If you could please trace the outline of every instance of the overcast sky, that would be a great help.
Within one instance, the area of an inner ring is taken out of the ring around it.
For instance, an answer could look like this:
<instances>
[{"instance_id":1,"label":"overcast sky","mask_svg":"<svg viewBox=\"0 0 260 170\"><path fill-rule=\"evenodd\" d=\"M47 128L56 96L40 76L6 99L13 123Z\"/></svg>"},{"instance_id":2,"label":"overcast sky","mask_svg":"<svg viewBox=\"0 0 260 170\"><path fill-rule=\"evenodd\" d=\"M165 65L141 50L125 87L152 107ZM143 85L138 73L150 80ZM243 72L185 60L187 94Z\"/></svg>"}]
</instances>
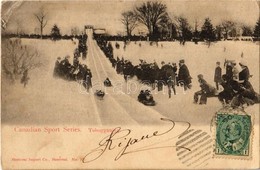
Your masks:
<instances>
[{"instance_id":1,"label":"overcast sky","mask_svg":"<svg viewBox=\"0 0 260 170\"><path fill-rule=\"evenodd\" d=\"M56 24L60 27L62 34L70 34L72 27L76 26L82 29L88 24L93 25L96 27L106 28L108 32L114 34L124 31L123 26L120 21L121 12L132 9L136 6L138 6L143 2L130 0L93 0L89 1L32 1L25 1L21 3L17 2L6 2L2 3L2 17L6 20L8 20L7 29L8 31L12 31L16 30L18 24L25 33L34 33L36 28L40 28L33 14L37 12L42 6L48 14L48 24L44 30L44 34L49 34L52 26ZM247 25L254 26L259 16L259 8L255 0L179 0L169 0L165 1L161 0L161 2L166 4L168 12L171 16L179 16L181 15L187 18L192 26L194 26L195 19L199 21L200 26L202 25L205 18L209 17L214 25L218 24L223 20L227 19L247 24ZM136 29L136 31L144 29L140 27Z\"/></svg>"}]
</instances>

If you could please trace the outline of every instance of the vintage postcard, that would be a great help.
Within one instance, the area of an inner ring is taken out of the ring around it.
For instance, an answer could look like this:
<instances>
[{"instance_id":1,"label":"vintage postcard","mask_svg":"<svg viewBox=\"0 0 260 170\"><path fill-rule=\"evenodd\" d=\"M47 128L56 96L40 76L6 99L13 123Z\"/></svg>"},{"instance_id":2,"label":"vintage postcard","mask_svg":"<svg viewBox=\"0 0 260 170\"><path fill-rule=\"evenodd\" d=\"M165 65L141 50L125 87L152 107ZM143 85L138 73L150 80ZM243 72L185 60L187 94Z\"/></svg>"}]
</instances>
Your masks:
<instances>
[{"instance_id":1,"label":"vintage postcard","mask_svg":"<svg viewBox=\"0 0 260 170\"><path fill-rule=\"evenodd\" d=\"M1 169L256 169L260 168L259 125L260 82L259 67L260 21L259 15L260 1L254 0L109 0L62 1L58 0L38 1L7 1L1 1Z\"/></svg>"}]
</instances>

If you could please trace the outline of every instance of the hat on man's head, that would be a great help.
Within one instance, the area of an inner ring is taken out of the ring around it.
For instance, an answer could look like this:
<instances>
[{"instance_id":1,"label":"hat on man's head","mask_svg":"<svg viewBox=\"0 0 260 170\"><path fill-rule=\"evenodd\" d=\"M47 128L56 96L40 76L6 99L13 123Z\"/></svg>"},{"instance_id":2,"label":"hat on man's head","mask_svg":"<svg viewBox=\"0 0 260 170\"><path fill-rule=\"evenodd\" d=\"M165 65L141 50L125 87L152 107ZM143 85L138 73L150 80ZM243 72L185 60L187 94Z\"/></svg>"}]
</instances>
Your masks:
<instances>
[{"instance_id":1,"label":"hat on man's head","mask_svg":"<svg viewBox=\"0 0 260 170\"><path fill-rule=\"evenodd\" d=\"M186 60L182 59L178 62L181 63L185 63L185 61Z\"/></svg>"},{"instance_id":2,"label":"hat on man's head","mask_svg":"<svg viewBox=\"0 0 260 170\"><path fill-rule=\"evenodd\" d=\"M57 57L57 60L61 60L61 57Z\"/></svg>"},{"instance_id":3,"label":"hat on man's head","mask_svg":"<svg viewBox=\"0 0 260 170\"><path fill-rule=\"evenodd\" d=\"M202 73L201 75L200 73L198 76L199 79L202 79L203 77Z\"/></svg>"},{"instance_id":4,"label":"hat on man's head","mask_svg":"<svg viewBox=\"0 0 260 170\"><path fill-rule=\"evenodd\" d=\"M216 62L217 65L221 65L220 64L219 60L218 62Z\"/></svg>"}]
</instances>

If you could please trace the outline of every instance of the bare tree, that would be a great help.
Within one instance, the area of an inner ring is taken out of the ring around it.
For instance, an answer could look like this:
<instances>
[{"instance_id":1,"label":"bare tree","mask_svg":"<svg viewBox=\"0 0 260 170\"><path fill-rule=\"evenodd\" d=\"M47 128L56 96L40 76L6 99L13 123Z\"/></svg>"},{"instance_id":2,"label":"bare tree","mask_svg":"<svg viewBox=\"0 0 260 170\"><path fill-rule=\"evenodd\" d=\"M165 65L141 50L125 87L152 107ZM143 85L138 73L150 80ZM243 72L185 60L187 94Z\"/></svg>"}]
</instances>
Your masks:
<instances>
[{"instance_id":1,"label":"bare tree","mask_svg":"<svg viewBox=\"0 0 260 170\"><path fill-rule=\"evenodd\" d=\"M71 35L76 36L80 34L79 28L78 27L74 27L72 28L71 29Z\"/></svg>"},{"instance_id":2,"label":"bare tree","mask_svg":"<svg viewBox=\"0 0 260 170\"><path fill-rule=\"evenodd\" d=\"M44 10L44 8L40 8L39 12L35 14L34 14L38 22L39 22L40 30L41 39L42 39L43 31L43 30L47 24L48 20L46 18L47 14Z\"/></svg>"},{"instance_id":3,"label":"bare tree","mask_svg":"<svg viewBox=\"0 0 260 170\"><path fill-rule=\"evenodd\" d=\"M252 27L251 27L247 25L242 24L244 25L241 26L242 32L242 36L252 36L253 34L253 32L252 29L253 31Z\"/></svg>"},{"instance_id":4,"label":"bare tree","mask_svg":"<svg viewBox=\"0 0 260 170\"><path fill-rule=\"evenodd\" d=\"M137 25L137 16L133 13L135 12L129 11L122 13L122 16L121 21L124 25L126 29L127 36L130 37L132 33L132 32L135 28Z\"/></svg>"},{"instance_id":5,"label":"bare tree","mask_svg":"<svg viewBox=\"0 0 260 170\"><path fill-rule=\"evenodd\" d=\"M236 28L236 23L232 21L226 20L224 21L223 21L221 25L222 27L224 38L227 39L230 33L234 34L235 26Z\"/></svg>"},{"instance_id":6,"label":"bare tree","mask_svg":"<svg viewBox=\"0 0 260 170\"><path fill-rule=\"evenodd\" d=\"M158 29L163 23L166 19L164 18L168 18L167 7L166 5L156 1L149 1L144 3L140 6L135 8L135 12L138 18L138 21L146 26L149 32L150 37L151 36L155 36L154 35Z\"/></svg>"},{"instance_id":7,"label":"bare tree","mask_svg":"<svg viewBox=\"0 0 260 170\"><path fill-rule=\"evenodd\" d=\"M39 67L43 65L43 61L38 52L38 51L28 46L22 45L20 39L16 39L12 40L11 39L7 39L3 41L2 48L2 67L3 73L9 77L12 81L14 81L22 74L27 70L27 71L32 70Z\"/></svg>"},{"instance_id":8,"label":"bare tree","mask_svg":"<svg viewBox=\"0 0 260 170\"><path fill-rule=\"evenodd\" d=\"M20 20L18 19L15 21L16 25L16 34L19 35L23 33L24 33L23 30L23 28Z\"/></svg>"},{"instance_id":9,"label":"bare tree","mask_svg":"<svg viewBox=\"0 0 260 170\"><path fill-rule=\"evenodd\" d=\"M223 29L221 25L217 25L215 29L216 31L216 36L217 40L221 40L223 37Z\"/></svg>"},{"instance_id":10,"label":"bare tree","mask_svg":"<svg viewBox=\"0 0 260 170\"><path fill-rule=\"evenodd\" d=\"M256 23L253 34L253 35L259 42L260 34L260 17ZM260 8L260 4L259 2L259 6Z\"/></svg>"},{"instance_id":11,"label":"bare tree","mask_svg":"<svg viewBox=\"0 0 260 170\"><path fill-rule=\"evenodd\" d=\"M185 41L191 40L193 35L192 34L192 29L186 18L182 16L179 16L174 18L174 22L176 26L180 41L183 42L184 45Z\"/></svg>"}]
</instances>

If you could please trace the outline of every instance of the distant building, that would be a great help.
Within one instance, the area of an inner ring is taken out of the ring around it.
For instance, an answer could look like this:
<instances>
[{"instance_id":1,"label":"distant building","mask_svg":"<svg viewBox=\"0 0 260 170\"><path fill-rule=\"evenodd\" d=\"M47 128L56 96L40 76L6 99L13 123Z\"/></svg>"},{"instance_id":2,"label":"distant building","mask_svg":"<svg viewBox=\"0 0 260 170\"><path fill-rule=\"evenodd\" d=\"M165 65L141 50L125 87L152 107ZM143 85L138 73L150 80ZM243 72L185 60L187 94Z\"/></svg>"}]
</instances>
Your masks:
<instances>
[{"instance_id":1,"label":"distant building","mask_svg":"<svg viewBox=\"0 0 260 170\"><path fill-rule=\"evenodd\" d=\"M253 41L253 38L250 36L240 36L238 37L234 40L243 41Z\"/></svg>"},{"instance_id":2,"label":"distant building","mask_svg":"<svg viewBox=\"0 0 260 170\"><path fill-rule=\"evenodd\" d=\"M101 35L106 34L106 29L102 28L95 28L94 31L95 34L97 34Z\"/></svg>"},{"instance_id":3,"label":"distant building","mask_svg":"<svg viewBox=\"0 0 260 170\"><path fill-rule=\"evenodd\" d=\"M102 35L105 34L106 34L106 29L102 28L94 28L94 26L92 25L86 25L85 28L85 32L87 32L87 30L92 29L90 30L94 32L93 33Z\"/></svg>"},{"instance_id":4,"label":"distant building","mask_svg":"<svg viewBox=\"0 0 260 170\"><path fill-rule=\"evenodd\" d=\"M92 25L87 25L86 24L85 29L94 29L94 26Z\"/></svg>"}]
</instances>

